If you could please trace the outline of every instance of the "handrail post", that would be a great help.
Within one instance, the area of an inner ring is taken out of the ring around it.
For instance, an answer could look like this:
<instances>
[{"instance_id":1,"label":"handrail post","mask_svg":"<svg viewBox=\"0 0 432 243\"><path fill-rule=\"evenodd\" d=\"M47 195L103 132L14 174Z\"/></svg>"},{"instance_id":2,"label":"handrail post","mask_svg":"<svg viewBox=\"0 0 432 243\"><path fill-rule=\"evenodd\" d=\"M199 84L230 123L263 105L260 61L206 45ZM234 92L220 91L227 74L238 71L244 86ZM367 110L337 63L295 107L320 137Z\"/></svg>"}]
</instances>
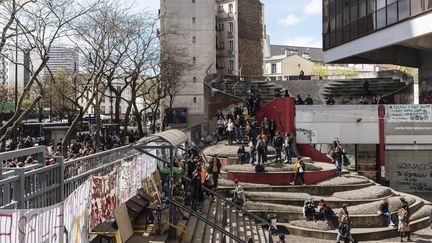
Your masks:
<instances>
[{"instance_id":1,"label":"handrail post","mask_svg":"<svg viewBox=\"0 0 432 243\"><path fill-rule=\"evenodd\" d=\"M60 178L57 178L59 183L60 183L60 193L59 198L61 203L63 201L65 197L64 188L64 173L65 171L64 158L59 156L60 157L55 157L55 163L59 163L60 165L60 169L59 167L60 172L58 176Z\"/></svg>"},{"instance_id":2,"label":"handrail post","mask_svg":"<svg viewBox=\"0 0 432 243\"><path fill-rule=\"evenodd\" d=\"M13 195L14 201L18 202L17 203L17 207L18 209L22 209L25 208L24 197L24 193L25 187L24 189L25 177L25 169L23 168L18 168L16 169L15 170L15 174L16 172L19 177L19 180L15 181L14 184Z\"/></svg>"},{"instance_id":3,"label":"handrail post","mask_svg":"<svg viewBox=\"0 0 432 243\"><path fill-rule=\"evenodd\" d=\"M227 225L227 221L228 207L226 202L224 202L223 209L222 225L225 226Z\"/></svg>"}]
</instances>

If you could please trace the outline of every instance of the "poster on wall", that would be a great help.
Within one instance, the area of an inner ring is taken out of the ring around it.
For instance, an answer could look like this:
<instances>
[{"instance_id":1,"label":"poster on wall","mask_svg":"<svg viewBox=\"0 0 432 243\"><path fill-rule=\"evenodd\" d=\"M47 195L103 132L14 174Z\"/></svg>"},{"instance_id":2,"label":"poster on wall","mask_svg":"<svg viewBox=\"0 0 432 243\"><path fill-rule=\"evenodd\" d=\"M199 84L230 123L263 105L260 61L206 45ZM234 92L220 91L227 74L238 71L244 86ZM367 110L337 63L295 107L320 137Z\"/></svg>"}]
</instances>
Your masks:
<instances>
[{"instance_id":1,"label":"poster on wall","mask_svg":"<svg viewBox=\"0 0 432 243\"><path fill-rule=\"evenodd\" d=\"M376 145L374 144L360 144L358 145L357 146L357 167L359 174L367 177L373 180L376 180L377 162L377 158Z\"/></svg>"},{"instance_id":2,"label":"poster on wall","mask_svg":"<svg viewBox=\"0 0 432 243\"><path fill-rule=\"evenodd\" d=\"M23 243L38 243L42 242L57 243L63 243L63 202L49 207L34 209L10 210L0 210L0 243L14 243L18 242Z\"/></svg>"},{"instance_id":3,"label":"poster on wall","mask_svg":"<svg viewBox=\"0 0 432 243\"><path fill-rule=\"evenodd\" d=\"M65 199L64 204L64 218L65 232L67 236L67 242L72 243L84 243L88 242L88 206L90 194L90 179L81 185L70 195Z\"/></svg>"},{"instance_id":4,"label":"poster on wall","mask_svg":"<svg viewBox=\"0 0 432 243\"><path fill-rule=\"evenodd\" d=\"M114 171L109 174L105 176L95 176L91 178L91 193L90 216L90 228L92 229L100 223L103 222L109 218L114 209L117 205L116 195L117 185L117 173L118 172Z\"/></svg>"},{"instance_id":5,"label":"poster on wall","mask_svg":"<svg viewBox=\"0 0 432 243\"><path fill-rule=\"evenodd\" d=\"M388 109L389 117L388 121L391 122L430 122L432 118L432 106L430 105L388 105Z\"/></svg>"}]
</instances>

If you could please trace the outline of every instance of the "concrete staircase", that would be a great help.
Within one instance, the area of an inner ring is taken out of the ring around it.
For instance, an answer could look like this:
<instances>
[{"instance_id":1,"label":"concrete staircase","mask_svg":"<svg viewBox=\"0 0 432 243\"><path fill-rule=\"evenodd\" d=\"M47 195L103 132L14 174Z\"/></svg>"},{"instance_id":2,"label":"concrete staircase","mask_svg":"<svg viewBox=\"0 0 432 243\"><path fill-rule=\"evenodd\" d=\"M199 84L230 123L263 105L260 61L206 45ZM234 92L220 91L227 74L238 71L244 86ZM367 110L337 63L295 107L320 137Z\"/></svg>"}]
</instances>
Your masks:
<instances>
[{"instance_id":1,"label":"concrete staircase","mask_svg":"<svg viewBox=\"0 0 432 243\"><path fill-rule=\"evenodd\" d=\"M226 205L226 225L224 222L224 200L215 197L215 198L208 197L203 201L201 208L201 216L205 217L219 226L223 227L227 231L237 236L245 242L250 238L254 239L254 242L267 243L268 239L268 232L264 231L261 224L255 222L251 217L232 206ZM204 222L199 220L191 215L187 224L190 231L189 235L184 240L184 242L203 242L207 243L210 242L214 243L223 242L224 235L220 232ZM225 237L226 242L237 242L227 236Z\"/></svg>"},{"instance_id":2,"label":"concrete staircase","mask_svg":"<svg viewBox=\"0 0 432 243\"><path fill-rule=\"evenodd\" d=\"M302 210L303 203L306 197L311 196L317 205L320 199L324 199L333 210L337 214L344 203L348 204L348 208L352 222L352 234L357 241L364 241L381 240L398 236L397 228L387 227L386 219L376 213L380 202L387 197L398 207L399 197L403 196L410 201L411 220L410 224L412 232L429 226L429 213L432 208L429 202L415 196L398 192L385 187L379 186L365 178L365 182L329 185L285 186L254 185L250 183L245 184L243 187L246 192L247 201L245 205L246 209L262 217L271 214L277 214L278 229L280 232L311 238L332 240L336 239L338 222L335 216L330 220L329 229L323 230L312 227L306 224L324 224L323 221L317 223L304 221ZM364 193L366 191L375 191L381 189L385 192L378 197L370 197L350 199L341 198L339 193L343 193L349 191L354 195L360 190ZM220 193L227 193L231 188L231 186L219 186ZM397 209L392 210L392 221L397 224ZM365 208L370 211L361 211Z\"/></svg>"},{"instance_id":3,"label":"concrete staircase","mask_svg":"<svg viewBox=\"0 0 432 243\"><path fill-rule=\"evenodd\" d=\"M275 83L267 81L240 81L234 78L228 78L224 79L216 79L210 82L211 87L212 87L226 93L237 96L246 100L249 96L248 91L251 90L256 94L261 95L262 103L266 103L275 98L279 94L280 94L283 88L279 85Z\"/></svg>"}]
</instances>

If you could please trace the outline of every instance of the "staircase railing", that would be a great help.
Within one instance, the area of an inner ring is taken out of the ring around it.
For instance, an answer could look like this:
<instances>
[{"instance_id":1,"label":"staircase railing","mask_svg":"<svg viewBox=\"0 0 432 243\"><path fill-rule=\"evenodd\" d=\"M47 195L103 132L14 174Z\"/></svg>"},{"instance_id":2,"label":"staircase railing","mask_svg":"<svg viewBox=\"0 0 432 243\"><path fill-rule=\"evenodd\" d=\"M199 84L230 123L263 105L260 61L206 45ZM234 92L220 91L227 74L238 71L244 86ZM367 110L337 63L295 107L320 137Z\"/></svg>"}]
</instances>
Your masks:
<instances>
[{"instance_id":1,"label":"staircase railing","mask_svg":"<svg viewBox=\"0 0 432 243\"><path fill-rule=\"evenodd\" d=\"M222 234L227 236L235 241L241 243L245 241L243 240L229 232L224 229L218 225L204 217L197 213L193 210L187 207L173 199L168 198L165 200L171 204L175 205L175 206L180 208L185 211L194 216L198 219L211 226L215 229L221 232Z\"/></svg>"}]
</instances>

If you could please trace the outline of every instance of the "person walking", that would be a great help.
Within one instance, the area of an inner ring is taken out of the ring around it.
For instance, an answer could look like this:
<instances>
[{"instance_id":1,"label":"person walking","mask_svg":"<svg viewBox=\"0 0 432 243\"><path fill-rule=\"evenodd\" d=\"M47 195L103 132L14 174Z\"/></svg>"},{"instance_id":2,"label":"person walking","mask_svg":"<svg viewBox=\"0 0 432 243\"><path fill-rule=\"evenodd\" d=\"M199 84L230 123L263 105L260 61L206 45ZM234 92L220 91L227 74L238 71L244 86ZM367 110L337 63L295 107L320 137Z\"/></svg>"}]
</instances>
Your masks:
<instances>
[{"instance_id":1,"label":"person walking","mask_svg":"<svg viewBox=\"0 0 432 243\"><path fill-rule=\"evenodd\" d=\"M273 140L273 147L275 148L276 158L275 162L278 163L282 163L281 152L282 154L282 149L284 142L284 141L281 135L280 136L280 132L277 132L276 135Z\"/></svg>"},{"instance_id":2,"label":"person walking","mask_svg":"<svg viewBox=\"0 0 432 243\"><path fill-rule=\"evenodd\" d=\"M337 146L334 150L332 154L332 157L335 162L335 165L337 169L339 176L342 176L342 161L344 156L344 152L341 146Z\"/></svg>"},{"instance_id":3,"label":"person walking","mask_svg":"<svg viewBox=\"0 0 432 243\"><path fill-rule=\"evenodd\" d=\"M336 240L336 243L339 243L341 238L343 238L345 242L349 242L350 240L354 243L356 242L352 236L350 232L351 228L351 220L349 216L349 213L347 209L348 205L347 204L343 204L343 206L341 210L338 215L339 224L339 228Z\"/></svg>"},{"instance_id":4,"label":"person walking","mask_svg":"<svg viewBox=\"0 0 432 243\"><path fill-rule=\"evenodd\" d=\"M238 143L243 142L242 125L242 121L240 115L237 115L235 120L234 123L236 139L237 144Z\"/></svg>"},{"instance_id":5,"label":"person walking","mask_svg":"<svg viewBox=\"0 0 432 243\"><path fill-rule=\"evenodd\" d=\"M389 205L388 198L385 198L381 204L380 203L379 209L380 215L386 218L387 223L388 227L392 227L396 225L391 221L391 213L389 211Z\"/></svg>"},{"instance_id":6,"label":"person walking","mask_svg":"<svg viewBox=\"0 0 432 243\"><path fill-rule=\"evenodd\" d=\"M293 138L291 137L289 133L286 133L286 137L284 142L285 156L285 162L288 162L290 165L292 162L293 142Z\"/></svg>"},{"instance_id":7,"label":"person walking","mask_svg":"<svg viewBox=\"0 0 432 243\"><path fill-rule=\"evenodd\" d=\"M297 159L294 165L294 172L295 174L293 180L290 184L293 185L295 184L297 178L299 177L301 180L303 185L305 185L304 176L305 169L305 165L301 158L297 158Z\"/></svg>"}]
</instances>

